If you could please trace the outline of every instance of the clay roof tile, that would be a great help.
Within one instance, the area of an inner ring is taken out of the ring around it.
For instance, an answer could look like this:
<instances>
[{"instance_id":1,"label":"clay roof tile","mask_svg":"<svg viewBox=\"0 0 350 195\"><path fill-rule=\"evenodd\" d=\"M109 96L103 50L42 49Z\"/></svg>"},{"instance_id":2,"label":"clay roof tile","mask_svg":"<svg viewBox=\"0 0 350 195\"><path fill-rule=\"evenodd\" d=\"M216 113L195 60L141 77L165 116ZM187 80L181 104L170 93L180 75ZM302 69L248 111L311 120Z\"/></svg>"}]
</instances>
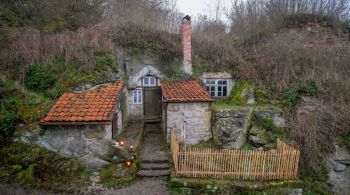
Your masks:
<instances>
[{"instance_id":1,"label":"clay roof tile","mask_svg":"<svg viewBox=\"0 0 350 195\"><path fill-rule=\"evenodd\" d=\"M210 102L214 101L210 96L208 93L197 81L193 80L182 80L178 81L161 81L161 87L164 98L164 101L169 102Z\"/></svg>"},{"instance_id":2,"label":"clay roof tile","mask_svg":"<svg viewBox=\"0 0 350 195\"><path fill-rule=\"evenodd\" d=\"M125 85L124 81L118 81L115 83L101 86L97 88L86 91L81 93L71 92L64 93L56 102L47 115L44 116L40 121L40 123L51 122L77 122L100 121L111 121L111 115L113 112L114 106L117 102L117 96L122 92Z\"/></svg>"}]
</instances>

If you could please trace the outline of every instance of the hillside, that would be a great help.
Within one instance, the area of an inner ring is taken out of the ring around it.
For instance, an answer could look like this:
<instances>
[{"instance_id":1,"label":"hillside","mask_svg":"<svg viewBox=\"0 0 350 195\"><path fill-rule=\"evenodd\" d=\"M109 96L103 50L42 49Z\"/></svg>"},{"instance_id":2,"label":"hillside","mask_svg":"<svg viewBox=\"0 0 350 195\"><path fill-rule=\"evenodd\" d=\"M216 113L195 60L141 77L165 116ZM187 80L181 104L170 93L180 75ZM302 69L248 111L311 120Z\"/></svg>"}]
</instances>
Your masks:
<instances>
[{"instance_id":1,"label":"hillside","mask_svg":"<svg viewBox=\"0 0 350 195\"><path fill-rule=\"evenodd\" d=\"M328 154L339 148L350 150L350 44L345 23L340 22L335 25L333 20L322 20L308 19L309 15L304 15L307 19L299 16L287 18L288 22L270 32L244 37L234 34L226 33L218 28L213 31L207 29L194 31L192 42L193 46L193 66L195 79L199 79L204 71L226 71L232 73L236 82L246 82L255 86L257 95L267 101L279 101L287 122L287 127L282 137L301 149L302 155L299 174L306 192L321 194L331 193L331 187L327 184L328 172L325 161ZM0 49L0 101L1 105L0 118L0 139L2 148L11 143L11 138L37 128L37 123L60 95L77 87L83 88L87 85L94 85L124 79L118 70L118 62L117 55L120 50L125 50L135 57L144 54L154 55L170 63L180 63L182 58L181 53L181 36L177 33L147 24L143 25L132 21L113 23L109 20L104 20L93 25L54 31L48 33L39 28L21 30ZM26 184L35 183L36 175L29 177L15 175L13 180L0 169L0 175L8 177L3 181L14 181ZM184 74L180 72L175 79L183 78ZM14 167L14 173L22 173ZM44 186L48 188L44 181L39 187ZM41 28L49 28L40 23ZM80 175L81 170L76 168Z\"/></svg>"}]
</instances>

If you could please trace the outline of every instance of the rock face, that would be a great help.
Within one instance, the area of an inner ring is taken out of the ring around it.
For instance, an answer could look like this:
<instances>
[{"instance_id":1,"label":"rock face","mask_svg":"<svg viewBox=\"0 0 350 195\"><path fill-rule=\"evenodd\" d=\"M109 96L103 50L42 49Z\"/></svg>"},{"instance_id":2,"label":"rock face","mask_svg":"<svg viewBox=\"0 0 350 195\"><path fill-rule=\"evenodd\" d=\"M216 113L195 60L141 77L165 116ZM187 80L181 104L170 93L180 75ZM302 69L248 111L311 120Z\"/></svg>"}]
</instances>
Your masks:
<instances>
[{"instance_id":1,"label":"rock face","mask_svg":"<svg viewBox=\"0 0 350 195\"><path fill-rule=\"evenodd\" d=\"M259 148L263 147L267 149L275 148L275 144L273 140L273 133L263 128L260 124L256 124L252 120L252 116L255 115L271 119L276 127L282 128L286 126L285 121L279 109L274 107L239 107L241 108L222 109L213 111L212 122L212 126L213 138L216 143L220 146L224 148L232 148L237 149L241 147L248 141L254 147Z\"/></svg>"},{"instance_id":2,"label":"rock face","mask_svg":"<svg viewBox=\"0 0 350 195\"><path fill-rule=\"evenodd\" d=\"M16 140L27 143L36 144L70 158L76 158L83 164L92 169L100 168L109 164L113 161L121 162L128 158L128 153L121 149L112 148L111 133L111 125L85 125L69 126L50 125L42 128L45 128L31 133L27 132Z\"/></svg>"},{"instance_id":3,"label":"rock face","mask_svg":"<svg viewBox=\"0 0 350 195\"><path fill-rule=\"evenodd\" d=\"M250 122L252 112L252 108L243 108L241 109L228 109L216 111L213 112L213 122L212 124L213 138L216 143L224 148L233 148L237 149L241 147L246 141L246 137Z\"/></svg>"},{"instance_id":4,"label":"rock face","mask_svg":"<svg viewBox=\"0 0 350 195\"><path fill-rule=\"evenodd\" d=\"M249 132L249 138L248 136L249 141L253 146L257 147L261 147L267 145L269 142L270 137L269 133L262 127L253 125Z\"/></svg>"},{"instance_id":5,"label":"rock face","mask_svg":"<svg viewBox=\"0 0 350 195\"><path fill-rule=\"evenodd\" d=\"M336 149L334 153L328 155L325 162L327 168L329 172L329 178L328 183L332 184L334 193L344 195L349 193L350 187L350 155L346 148L342 148L336 147Z\"/></svg>"},{"instance_id":6,"label":"rock face","mask_svg":"<svg viewBox=\"0 0 350 195\"><path fill-rule=\"evenodd\" d=\"M252 87L248 87L250 88L246 88L242 90L241 96L246 100L246 104L251 105L255 104L256 103L254 95L254 88Z\"/></svg>"},{"instance_id":7,"label":"rock face","mask_svg":"<svg viewBox=\"0 0 350 195\"><path fill-rule=\"evenodd\" d=\"M265 117L263 118L268 118L272 119L275 126L278 127L282 128L286 126L286 122L281 113L283 113L278 108L274 107L260 107L262 108L257 108L254 110L254 114L258 116Z\"/></svg>"}]
</instances>

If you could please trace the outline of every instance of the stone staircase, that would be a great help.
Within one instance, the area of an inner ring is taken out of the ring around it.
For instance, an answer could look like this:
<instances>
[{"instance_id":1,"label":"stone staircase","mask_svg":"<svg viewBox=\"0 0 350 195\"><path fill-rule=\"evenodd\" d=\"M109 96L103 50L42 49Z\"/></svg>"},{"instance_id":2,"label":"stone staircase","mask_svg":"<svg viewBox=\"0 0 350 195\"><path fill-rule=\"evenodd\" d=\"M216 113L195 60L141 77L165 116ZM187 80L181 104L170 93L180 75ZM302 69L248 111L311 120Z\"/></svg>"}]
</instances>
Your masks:
<instances>
[{"instance_id":1,"label":"stone staircase","mask_svg":"<svg viewBox=\"0 0 350 195\"><path fill-rule=\"evenodd\" d=\"M164 160L162 161L156 160L158 161L143 161L141 165L140 169L137 174L138 176L149 177L168 176L170 173L169 167L168 160Z\"/></svg>"},{"instance_id":2,"label":"stone staircase","mask_svg":"<svg viewBox=\"0 0 350 195\"><path fill-rule=\"evenodd\" d=\"M141 156L142 162L139 170L137 173L138 176L147 177L153 177L166 176L170 175L169 164L169 160L166 155L162 148L162 139L163 139L160 128L159 123L149 123L151 124L146 123L144 129L145 127L144 134L144 139L141 152Z\"/></svg>"}]
</instances>

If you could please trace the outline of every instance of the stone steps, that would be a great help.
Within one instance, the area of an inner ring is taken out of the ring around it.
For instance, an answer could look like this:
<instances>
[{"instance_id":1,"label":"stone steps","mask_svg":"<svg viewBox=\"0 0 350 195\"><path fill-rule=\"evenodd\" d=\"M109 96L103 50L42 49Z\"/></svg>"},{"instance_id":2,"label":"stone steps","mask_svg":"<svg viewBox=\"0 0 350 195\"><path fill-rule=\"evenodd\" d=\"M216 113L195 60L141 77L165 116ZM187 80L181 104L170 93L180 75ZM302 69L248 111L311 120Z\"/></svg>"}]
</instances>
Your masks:
<instances>
[{"instance_id":1,"label":"stone steps","mask_svg":"<svg viewBox=\"0 0 350 195\"><path fill-rule=\"evenodd\" d=\"M152 163L153 164L149 163L142 163L141 165L141 169L144 170L169 170L169 165L166 163L154 163L156 164Z\"/></svg>"},{"instance_id":2,"label":"stone steps","mask_svg":"<svg viewBox=\"0 0 350 195\"><path fill-rule=\"evenodd\" d=\"M143 177L154 177L165 176L169 176L170 174L170 170L141 170L137 172L137 175Z\"/></svg>"},{"instance_id":3,"label":"stone steps","mask_svg":"<svg viewBox=\"0 0 350 195\"><path fill-rule=\"evenodd\" d=\"M159 124L145 124L144 139L141 154L141 160L142 162L136 176L145 177L150 177L169 176L170 174L169 164L169 160L164 150L162 150L162 141L163 137L160 129Z\"/></svg>"},{"instance_id":4,"label":"stone steps","mask_svg":"<svg viewBox=\"0 0 350 195\"><path fill-rule=\"evenodd\" d=\"M159 160L142 161L142 163L140 169L137 173L138 176L147 177L153 177L166 176L170 175L170 171L168 161L168 159L163 159L161 160L157 159Z\"/></svg>"},{"instance_id":5,"label":"stone steps","mask_svg":"<svg viewBox=\"0 0 350 195\"><path fill-rule=\"evenodd\" d=\"M147 158L142 160L142 163L155 164L160 164L167 163L169 162L168 158L164 157L165 158L159 158L147 159Z\"/></svg>"}]
</instances>

